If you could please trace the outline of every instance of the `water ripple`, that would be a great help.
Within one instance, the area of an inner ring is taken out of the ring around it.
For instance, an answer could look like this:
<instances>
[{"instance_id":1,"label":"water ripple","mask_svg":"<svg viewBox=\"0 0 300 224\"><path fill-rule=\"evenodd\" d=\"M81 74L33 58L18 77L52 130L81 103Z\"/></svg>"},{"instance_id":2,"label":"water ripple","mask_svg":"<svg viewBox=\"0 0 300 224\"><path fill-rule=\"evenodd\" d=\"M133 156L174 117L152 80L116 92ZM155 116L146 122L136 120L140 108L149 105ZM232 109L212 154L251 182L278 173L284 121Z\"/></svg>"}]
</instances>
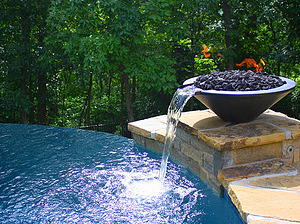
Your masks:
<instances>
[{"instance_id":1,"label":"water ripple","mask_svg":"<svg viewBox=\"0 0 300 224\"><path fill-rule=\"evenodd\" d=\"M160 155L145 150L135 145L134 141L109 134L71 129L37 126L0 124L0 223L135 223L240 223L240 219L225 201L217 196L198 178L182 167L172 163L168 163L168 174L163 185L158 179L160 164Z\"/></svg>"}]
</instances>

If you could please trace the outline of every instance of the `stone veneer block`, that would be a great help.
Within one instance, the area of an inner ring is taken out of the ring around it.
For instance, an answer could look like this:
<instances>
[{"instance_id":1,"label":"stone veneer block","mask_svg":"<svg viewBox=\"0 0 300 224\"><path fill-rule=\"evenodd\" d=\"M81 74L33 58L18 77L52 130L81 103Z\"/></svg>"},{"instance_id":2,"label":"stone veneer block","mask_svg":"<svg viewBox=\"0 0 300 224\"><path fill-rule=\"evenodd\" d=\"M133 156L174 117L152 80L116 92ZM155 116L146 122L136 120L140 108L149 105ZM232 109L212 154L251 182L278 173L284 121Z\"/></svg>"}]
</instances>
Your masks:
<instances>
[{"instance_id":1,"label":"stone veneer block","mask_svg":"<svg viewBox=\"0 0 300 224\"><path fill-rule=\"evenodd\" d=\"M290 139L292 140L287 140L283 142L281 142L282 154L282 158L288 159L292 162L294 163L299 162L299 155L300 143L300 139Z\"/></svg>"},{"instance_id":2,"label":"stone veneer block","mask_svg":"<svg viewBox=\"0 0 300 224\"><path fill-rule=\"evenodd\" d=\"M279 143L273 143L271 144L261 145L253 147L247 147L239 149L228 151L226 151L227 157L229 153L230 155L230 160L231 164L226 164L226 159L224 162L224 168L229 166L238 165L256 162L266 160L277 158L281 158L282 153L281 144Z\"/></svg>"},{"instance_id":3,"label":"stone veneer block","mask_svg":"<svg viewBox=\"0 0 300 224\"><path fill-rule=\"evenodd\" d=\"M197 162L198 164L203 165L203 153L200 153L202 152L194 148L188 144L184 142L181 145L181 152L188 157L191 158Z\"/></svg>"}]
</instances>

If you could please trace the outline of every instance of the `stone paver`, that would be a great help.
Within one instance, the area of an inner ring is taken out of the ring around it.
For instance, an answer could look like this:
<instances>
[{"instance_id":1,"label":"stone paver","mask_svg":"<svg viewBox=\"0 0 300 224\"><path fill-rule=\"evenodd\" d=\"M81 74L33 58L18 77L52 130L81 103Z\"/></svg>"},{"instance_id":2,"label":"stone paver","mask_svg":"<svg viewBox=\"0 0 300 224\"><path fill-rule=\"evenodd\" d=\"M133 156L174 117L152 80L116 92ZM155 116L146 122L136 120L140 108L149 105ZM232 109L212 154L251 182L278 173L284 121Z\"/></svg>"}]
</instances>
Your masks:
<instances>
[{"instance_id":1,"label":"stone paver","mask_svg":"<svg viewBox=\"0 0 300 224\"><path fill-rule=\"evenodd\" d=\"M231 199L239 211L244 220L251 224L259 224L282 223L280 224L296 223L300 223L300 174L298 169L298 164L293 166L282 160L273 160L233 167L225 169L219 171L218 179L223 185L226 188ZM260 218L252 219L248 217L258 217Z\"/></svg>"},{"instance_id":2,"label":"stone paver","mask_svg":"<svg viewBox=\"0 0 300 224\"><path fill-rule=\"evenodd\" d=\"M221 184L226 188L227 188L229 183L233 181L239 180L252 177L268 175L286 173L297 172L296 168L279 159L274 159L272 160L271 160L260 162L237 166L223 169L218 171L218 179Z\"/></svg>"},{"instance_id":3,"label":"stone paver","mask_svg":"<svg viewBox=\"0 0 300 224\"><path fill-rule=\"evenodd\" d=\"M255 188L250 185L245 187L246 186L240 186L239 183L229 184L228 192L234 204L236 205L242 216L244 218L249 214L259 215L257 216L271 217L279 219L297 222L300 222L300 193L295 192L291 191L279 191L271 189L265 188Z\"/></svg>"},{"instance_id":4,"label":"stone paver","mask_svg":"<svg viewBox=\"0 0 300 224\"><path fill-rule=\"evenodd\" d=\"M273 218L264 217L252 215L248 215L247 218L247 223L250 224L299 224L299 222L296 222L284 220Z\"/></svg>"},{"instance_id":5,"label":"stone paver","mask_svg":"<svg viewBox=\"0 0 300 224\"><path fill-rule=\"evenodd\" d=\"M289 190L290 191L299 192L300 194L300 173L298 173L294 175L288 175L272 176L268 177L260 178L251 182L251 185L255 186L260 187L275 189ZM299 212L300 214L300 209Z\"/></svg>"}]
</instances>

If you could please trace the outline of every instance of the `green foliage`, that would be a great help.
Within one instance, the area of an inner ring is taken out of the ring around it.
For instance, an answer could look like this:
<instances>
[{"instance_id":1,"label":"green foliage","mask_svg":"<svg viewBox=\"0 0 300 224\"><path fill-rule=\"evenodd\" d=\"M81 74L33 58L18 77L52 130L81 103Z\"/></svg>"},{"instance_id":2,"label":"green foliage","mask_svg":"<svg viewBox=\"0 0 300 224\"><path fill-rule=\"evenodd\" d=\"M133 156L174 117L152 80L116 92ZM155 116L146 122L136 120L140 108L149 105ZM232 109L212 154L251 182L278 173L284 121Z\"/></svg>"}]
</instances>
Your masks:
<instances>
[{"instance_id":1,"label":"green foliage","mask_svg":"<svg viewBox=\"0 0 300 224\"><path fill-rule=\"evenodd\" d=\"M214 59L209 58L205 58L202 54L199 59L199 57L197 57L195 58L195 62L196 74L199 75L209 74L211 71L217 69L217 66L214 60Z\"/></svg>"},{"instance_id":2,"label":"green foliage","mask_svg":"<svg viewBox=\"0 0 300 224\"><path fill-rule=\"evenodd\" d=\"M299 2L295 0L272 1L258 0L227 1L230 7L231 19L230 33L233 45L227 49L225 42L224 14L221 2L217 0L206 1L202 0L185 1L181 0L150 0L135 1L131 0L97 1L72 0L68 1L48 0L36 1L30 0L5 0L0 3L1 16L0 25L0 122L20 122L20 111L26 111L29 123L35 123L39 105L42 98L46 99L47 113L47 121L49 125L76 127L91 124L113 124L127 121L124 80L128 77L131 98L136 120L160 114L165 114L174 90L187 78L207 73L214 69L223 70L227 59L231 57L237 64L246 58L263 59L266 64L264 70L271 73L288 77L299 82L300 65L299 13L300 9ZM299 88L277 105L277 109L299 119ZM45 82L47 89L46 95L38 99L42 76L46 76ZM211 57L207 58L202 54L203 44L211 47ZM121 134L121 126L110 131ZM20 85L25 80L25 93L21 90ZM190 103L187 107L191 108L197 103ZM224 56L218 57L219 52Z\"/></svg>"},{"instance_id":3,"label":"green foliage","mask_svg":"<svg viewBox=\"0 0 300 224\"><path fill-rule=\"evenodd\" d=\"M47 61L40 60L40 56L46 51L43 41L47 33L45 20L48 14L48 8L51 0L33 1L19 1L5 0L0 3L1 16L0 23L0 66L1 94L0 107L3 114L4 121L17 122L20 118L20 111L28 112L36 109L39 102L37 99L38 86L40 82L39 78L41 73L47 74L51 70ZM32 123L36 119L31 115L29 119Z\"/></svg>"},{"instance_id":4,"label":"green foliage","mask_svg":"<svg viewBox=\"0 0 300 224\"><path fill-rule=\"evenodd\" d=\"M297 62L299 62L299 37L294 36L294 25L290 22L294 20L289 17L291 12L290 8L293 7L294 12L300 9L299 3L297 4L288 0L283 2L281 1L246 1L234 2L232 3L235 10L233 16L233 35L235 44L234 49L237 54L236 58L236 62L239 63L246 58L254 58L258 61L262 57L266 64L266 70L276 75L282 75L282 66L294 67Z\"/></svg>"}]
</instances>

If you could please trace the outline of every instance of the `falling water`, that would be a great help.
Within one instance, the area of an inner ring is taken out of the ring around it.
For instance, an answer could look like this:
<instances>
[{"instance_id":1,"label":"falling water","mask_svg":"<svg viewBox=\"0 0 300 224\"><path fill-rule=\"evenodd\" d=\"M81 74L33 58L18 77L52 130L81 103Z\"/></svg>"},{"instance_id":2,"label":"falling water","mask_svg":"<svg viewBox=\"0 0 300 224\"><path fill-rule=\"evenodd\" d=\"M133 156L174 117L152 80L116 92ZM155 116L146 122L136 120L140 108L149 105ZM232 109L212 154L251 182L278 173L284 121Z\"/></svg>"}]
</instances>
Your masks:
<instances>
[{"instance_id":1,"label":"falling water","mask_svg":"<svg viewBox=\"0 0 300 224\"><path fill-rule=\"evenodd\" d=\"M168 109L167 120L167 125L165 139L161 165L159 176L159 181L163 182L166 174L168 158L170 154L170 150L174 139L177 126L179 120L181 115L181 113L188 100L194 95L196 91L196 87L193 85L189 85L177 89L172 99Z\"/></svg>"}]
</instances>

